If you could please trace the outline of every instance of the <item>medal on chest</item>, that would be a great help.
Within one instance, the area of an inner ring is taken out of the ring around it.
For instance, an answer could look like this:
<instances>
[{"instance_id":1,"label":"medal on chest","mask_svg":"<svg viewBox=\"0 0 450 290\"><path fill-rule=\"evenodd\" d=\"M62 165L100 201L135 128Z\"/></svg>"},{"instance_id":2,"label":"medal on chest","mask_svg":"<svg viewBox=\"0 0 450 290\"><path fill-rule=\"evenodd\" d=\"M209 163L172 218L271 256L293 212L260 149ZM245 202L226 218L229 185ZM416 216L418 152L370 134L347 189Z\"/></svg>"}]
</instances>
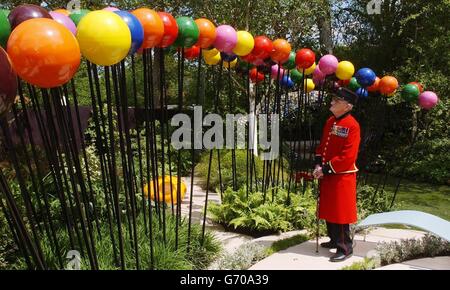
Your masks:
<instances>
[{"instance_id":1,"label":"medal on chest","mask_svg":"<svg viewBox=\"0 0 450 290\"><path fill-rule=\"evenodd\" d=\"M333 125L331 129L331 133L336 136L345 138L348 137L349 129L349 128L336 125Z\"/></svg>"}]
</instances>

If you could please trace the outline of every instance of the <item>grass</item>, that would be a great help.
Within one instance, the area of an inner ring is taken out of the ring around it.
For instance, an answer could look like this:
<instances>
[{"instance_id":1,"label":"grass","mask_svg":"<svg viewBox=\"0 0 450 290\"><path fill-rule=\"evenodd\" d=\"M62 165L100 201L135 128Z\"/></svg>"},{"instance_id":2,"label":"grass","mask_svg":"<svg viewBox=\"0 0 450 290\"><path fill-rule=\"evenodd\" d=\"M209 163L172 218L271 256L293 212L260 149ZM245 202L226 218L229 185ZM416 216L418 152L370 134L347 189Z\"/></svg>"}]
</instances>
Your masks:
<instances>
[{"instance_id":1,"label":"grass","mask_svg":"<svg viewBox=\"0 0 450 290\"><path fill-rule=\"evenodd\" d=\"M166 242L163 241L163 235L158 223L156 214L153 212L153 250L154 260L153 269L174 270L187 270L206 269L209 265L220 253L222 247L219 241L215 239L212 233L206 231L204 245L201 245L202 227L197 224L192 224L191 233L191 250L188 254L186 250L188 222L183 218L179 227L179 247L175 247L175 217L169 214L166 217ZM116 270L120 269L119 265L115 262L113 247L109 235L109 228L107 223L102 223L100 228L102 235L102 239L95 234L95 246L100 270ZM56 253L46 236L43 238L41 243L46 261L50 269L60 269L57 255L66 261L65 257L70 248L68 236L65 230L61 230L57 232L57 236L59 243L62 248L60 253ZM150 241L148 236L145 231L142 215L137 218L137 227L139 251L140 263L140 269L152 269L150 255ZM125 269L135 269L136 265L135 256L135 251L128 234L127 224L123 223L123 230ZM86 270L91 269L87 257L81 256L81 269ZM26 265L21 257L13 269L26 269ZM113 230L116 237L117 244L117 231Z\"/></svg>"},{"instance_id":2,"label":"grass","mask_svg":"<svg viewBox=\"0 0 450 290\"><path fill-rule=\"evenodd\" d=\"M271 255L275 253L283 250L288 248L302 243L310 239L307 235L299 234L292 237L277 241L273 243L271 247L269 247L266 251L267 256Z\"/></svg>"},{"instance_id":3,"label":"grass","mask_svg":"<svg viewBox=\"0 0 450 290\"><path fill-rule=\"evenodd\" d=\"M437 185L402 179L395 202L399 210L415 210L425 212L442 218L450 222L450 186L446 185ZM389 193L393 193L398 179L394 178L389 178L385 188ZM369 178L369 183L376 183L378 177L374 176Z\"/></svg>"}]
</instances>

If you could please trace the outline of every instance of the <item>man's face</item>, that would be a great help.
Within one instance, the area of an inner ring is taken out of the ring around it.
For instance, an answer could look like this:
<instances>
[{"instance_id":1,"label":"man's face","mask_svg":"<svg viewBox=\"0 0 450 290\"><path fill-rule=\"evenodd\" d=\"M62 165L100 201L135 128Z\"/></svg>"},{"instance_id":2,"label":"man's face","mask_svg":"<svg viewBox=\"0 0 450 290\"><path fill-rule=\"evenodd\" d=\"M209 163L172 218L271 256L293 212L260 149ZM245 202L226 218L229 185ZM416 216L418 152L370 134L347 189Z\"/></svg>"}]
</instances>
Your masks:
<instances>
[{"instance_id":1,"label":"man's face","mask_svg":"<svg viewBox=\"0 0 450 290\"><path fill-rule=\"evenodd\" d=\"M342 115L351 110L352 106L350 103L343 99L336 96L333 96L331 102L330 111L337 117L341 116Z\"/></svg>"}]
</instances>

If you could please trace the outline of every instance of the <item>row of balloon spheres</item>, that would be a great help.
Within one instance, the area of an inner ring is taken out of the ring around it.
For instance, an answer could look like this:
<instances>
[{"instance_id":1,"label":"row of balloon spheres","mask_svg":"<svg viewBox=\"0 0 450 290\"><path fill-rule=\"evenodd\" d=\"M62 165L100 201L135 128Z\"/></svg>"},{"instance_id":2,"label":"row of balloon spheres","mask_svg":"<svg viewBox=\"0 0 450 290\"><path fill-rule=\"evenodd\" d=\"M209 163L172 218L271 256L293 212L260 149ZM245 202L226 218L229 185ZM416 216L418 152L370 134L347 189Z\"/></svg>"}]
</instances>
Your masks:
<instances>
[{"instance_id":1,"label":"row of balloon spheres","mask_svg":"<svg viewBox=\"0 0 450 290\"><path fill-rule=\"evenodd\" d=\"M128 55L141 52L145 49L157 47L164 48L171 46L184 49L184 57L191 59L199 58L200 50L207 65L215 65L222 63L228 69L236 66L238 57L246 63L256 66L250 69L247 64L245 71L253 82L257 83L264 80L264 74L270 73L273 79L278 79L282 85L291 88L303 80L305 89L308 93L324 83L326 77L333 75L336 81L333 86L347 86L355 91L362 98L368 97L368 92L378 91L385 96L393 95L399 86L397 80L391 76L385 76L380 79L370 68L362 68L356 72L352 63L348 61L340 61L334 56L329 54L321 57L316 65L316 54L310 49L304 48L294 52L288 42L282 38L272 41L265 36L253 37L248 31L237 31L229 25L221 25L217 27L208 19L202 18L195 20L189 17L174 18L170 13L156 11L146 8L140 8L129 12L110 7L95 11L82 9L71 13L64 9L49 11L39 6L26 4L17 7L11 11L0 10L0 44L7 48L7 53L0 47L0 109L8 104L5 100L14 98L16 93L15 82L15 72L27 82L42 88L57 87L66 83L74 76L80 64L82 55L94 64L106 66L117 64ZM403 87L402 95L407 101L416 100L422 108L430 109L437 104L438 98L435 93L424 90L419 83L414 82Z\"/></svg>"}]
</instances>

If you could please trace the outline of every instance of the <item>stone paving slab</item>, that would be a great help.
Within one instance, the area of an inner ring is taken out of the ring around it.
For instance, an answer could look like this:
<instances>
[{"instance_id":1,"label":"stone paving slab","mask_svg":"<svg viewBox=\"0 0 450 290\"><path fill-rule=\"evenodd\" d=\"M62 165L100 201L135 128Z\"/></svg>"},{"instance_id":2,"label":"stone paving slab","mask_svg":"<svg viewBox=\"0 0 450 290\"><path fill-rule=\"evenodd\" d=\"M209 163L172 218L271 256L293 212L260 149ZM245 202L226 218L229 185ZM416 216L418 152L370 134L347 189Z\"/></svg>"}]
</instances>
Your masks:
<instances>
[{"instance_id":1,"label":"stone paving slab","mask_svg":"<svg viewBox=\"0 0 450 290\"><path fill-rule=\"evenodd\" d=\"M354 240L354 252L352 257L343 262L329 262L329 258L336 251L322 248L319 245L319 253L315 253L316 247L316 243L314 239L279 252L272 255L252 266L249 270L337 270L350 265L355 262L362 261L367 254L374 250L379 242L386 242L397 241L408 238L421 238L426 233L418 231L399 229L374 228L366 235L355 235ZM411 264L399 266L405 269L409 267L422 268L430 268L424 264ZM328 241L328 238L321 238L318 243ZM445 267L446 263L442 262L444 265L439 267Z\"/></svg>"},{"instance_id":2,"label":"stone paving slab","mask_svg":"<svg viewBox=\"0 0 450 290\"><path fill-rule=\"evenodd\" d=\"M343 262L333 263L329 262L329 257L333 256L333 250L326 249L319 247L319 252L316 254L316 243L314 239L301 244L285 249L266 258L252 266L249 270L336 270L354 263L355 262L363 260L363 258L355 255ZM328 241L328 237L319 239L319 243Z\"/></svg>"},{"instance_id":3,"label":"stone paving slab","mask_svg":"<svg viewBox=\"0 0 450 290\"><path fill-rule=\"evenodd\" d=\"M378 270L450 270L450 256L443 256L441 257L425 258L406 261L402 263L398 263L385 266L375 269Z\"/></svg>"}]
</instances>

